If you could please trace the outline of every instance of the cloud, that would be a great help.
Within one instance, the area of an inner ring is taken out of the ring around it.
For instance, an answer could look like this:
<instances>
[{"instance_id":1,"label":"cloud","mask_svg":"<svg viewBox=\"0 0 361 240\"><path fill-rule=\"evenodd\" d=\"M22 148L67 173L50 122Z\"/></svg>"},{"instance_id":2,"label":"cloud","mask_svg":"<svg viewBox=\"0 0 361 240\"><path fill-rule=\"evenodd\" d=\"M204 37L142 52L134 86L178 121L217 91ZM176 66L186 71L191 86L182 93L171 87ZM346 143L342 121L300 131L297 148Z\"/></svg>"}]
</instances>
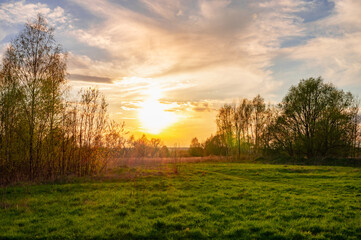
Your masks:
<instances>
[{"instance_id":1,"label":"cloud","mask_svg":"<svg viewBox=\"0 0 361 240\"><path fill-rule=\"evenodd\" d=\"M305 61L305 65L309 68L319 68L320 74L324 76L329 81L337 82L339 86L342 86L356 84L360 82L361 70L361 47L359 43L361 42L361 33L357 33L353 34L347 34L338 38L324 38L320 37L310 41L304 46L296 48L292 53L290 57L294 59Z\"/></svg>"},{"instance_id":2,"label":"cloud","mask_svg":"<svg viewBox=\"0 0 361 240\"><path fill-rule=\"evenodd\" d=\"M0 4L0 20L4 23L8 24L8 25L21 23L22 24L26 22L30 19L35 17L37 13L43 14L49 20L51 24L64 24L70 22L69 16L65 15L64 9L58 6L53 9L49 8L47 4L41 3L28 3L24 0L16 2L6 2Z\"/></svg>"},{"instance_id":3,"label":"cloud","mask_svg":"<svg viewBox=\"0 0 361 240\"><path fill-rule=\"evenodd\" d=\"M317 75L322 75L326 81L330 81L335 83L341 87L358 85L360 81L361 71L361 47L359 43L361 42L361 21L359 16L361 15L361 5L360 1L344 0L346 1L335 1L335 6L331 15L315 23L310 24L310 31L315 36L304 44L283 50L286 58L301 62L298 71L313 73L314 71Z\"/></svg>"},{"instance_id":4,"label":"cloud","mask_svg":"<svg viewBox=\"0 0 361 240\"><path fill-rule=\"evenodd\" d=\"M336 26L338 31L344 32L349 31L360 31L361 29L361 17L360 19L361 11L361 2L357 0L345 0L341 1L334 1L335 4L334 15L327 19L326 20L326 21L322 23L329 27Z\"/></svg>"},{"instance_id":5,"label":"cloud","mask_svg":"<svg viewBox=\"0 0 361 240\"><path fill-rule=\"evenodd\" d=\"M106 77L102 77L92 76L77 74L70 74L70 80L80 81L91 82L108 83L112 83L112 80L110 78Z\"/></svg>"},{"instance_id":6,"label":"cloud","mask_svg":"<svg viewBox=\"0 0 361 240\"><path fill-rule=\"evenodd\" d=\"M193 107L193 111L199 112L203 112L207 111L208 112L213 110L208 102L201 102L197 103L193 103L193 105L196 105Z\"/></svg>"},{"instance_id":7,"label":"cloud","mask_svg":"<svg viewBox=\"0 0 361 240\"><path fill-rule=\"evenodd\" d=\"M181 3L181 1L176 0L172 1L164 0L155 1L149 0L141 0L142 3L152 12L163 18L168 19L170 20L180 16L183 14L183 7Z\"/></svg>"},{"instance_id":8,"label":"cloud","mask_svg":"<svg viewBox=\"0 0 361 240\"><path fill-rule=\"evenodd\" d=\"M125 5L112 3L108 1L85 3L81 1L76 1L79 5L103 19L102 21L88 29L73 30L72 34L78 40L90 46L108 50L110 57L107 65L105 61L102 69L114 78L131 77L152 78L166 88L165 82L170 79L178 79L178 89L198 85L202 93L202 87L210 92L218 91L216 98L226 99L234 96L233 92L238 91L237 95L248 94L245 90L258 89L267 80L267 91L271 91L279 85L270 78L270 69L275 52L281 44L282 39L292 36L302 36L304 31L301 25L302 19L294 14L304 8L300 1L296 4L291 1L272 1L267 4L256 4L252 1L246 1L243 6L232 6L236 2L227 0L211 1L171 1L157 0L153 1L143 0L137 3L146 8L149 14L145 14L129 8ZM93 59L86 64L91 68L99 68ZM218 88L231 89L231 93L226 91L219 92ZM234 71L234 73L218 70L221 68ZM236 74L245 81L237 81ZM252 76L250 82L244 76ZM84 69L76 72L88 71ZM231 76L224 79L224 75ZM279 10L273 11L278 6ZM181 16L176 15L181 11ZM215 89L209 89L212 85Z\"/></svg>"},{"instance_id":9,"label":"cloud","mask_svg":"<svg viewBox=\"0 0 361 240\"><path fill-rule=\"evenodd\" d=\"M359 2L349 0L335 2L335 7L331 17L327 17L316 23L307 24L300 14L322 7L320 1L287 0L277 1L245 1L241 2L228 0L190 1L140 0L129 3L125 2L97 1L87 2L76 0L73 4L97 17L97 21L86 27L71 28L66 31L69 37L82 44L82 52L71 51L69 58L69 71L83 81L87 80L84 76L102 76L95 78L88 78L89 82L99 83L124 81L124 79L148 78L153 80L147 83L136 82L132 85L118 84L119 89L130 89L124 95L131 98L141 98L147 88L157 85L166 93L166 97L175 101L189 98L199 101L203 99L228 99L260 93L270 96L285 81L273 78L274 59L283 55L290 59L321 64L332 55L340 56L326 67L319 67L330 75L335 74L330 70L344 67L344 73L351 78L355 76L359 66L355 63L352 68L352 73L345 68L352 59L346 50L341 54L335 50L342 41L353 45L357 49L356 43L352 42L352 37L359 37L351 32L336 39L326 34L319 38L316 32L323 28L333 30L347 24L347 32L359 26ZM68 12L59 6L52 9L42 3L33 4L22 1L2 4L3 18L16 22L26 21L24 15L20 16L20 12L44 12L60 26L65 24L72 18ZM307 37L311 32L313 37L293 48L283 48L282 42ZM100 49L106 53L106 57L102 57L92 49ZM314 51L320 43L322 52L319 57ZM332 49L331 53L327 54L328 47ZM93 55L85 53L87 48ZM112 89L109 94L116 91Z\"/></svg>"},{"instance_id":10,"label":"cloud","mask_svg":"<svg viewBox=\"0 0 361 240\"><path fill-rule=\"evenodd\" d=\"M128 101L123 101L121 104L120 109L123 109L121 110L127 112L131 111L135 111L141 108L140 104L142 103L140 102L136 102L132 101L126 102Z\"/></svg>"},{"instance_id":11,"label":"cloud","mask_svg":"<svg viewBox=\"0 0 361 240\"><path fill-rule=\"evenodd\" d=\"M104 78L114 80L121 79L124 74L123 73L122 69L119 69L116 64L111 62L99 60L92 59L85 55L77 55L69 51L68 56L68 67L69 71L72 75L95 76L101 76Z\"/></svg>"},{"instance_id":12,"label":"cloud","mask_svg":"<svg viewBox=\"0 0 361 240\"><path fill-rule=\"evenodd\" d=\"M25 23L34 18L39 13L44 15L51 26L55 26L58 32L65 29L69 29L73 26L71 26L72 19L70 15L66 13L62 7L58 6L54 8L50 8L47 4L43 3L29 3L24 0L19 1L11 1L0 3L0 43L3 42L3 44L0 44L0 57L2 58L4 52L7 46L8 42L20 29Z\"/></svg>"}]
</instances>

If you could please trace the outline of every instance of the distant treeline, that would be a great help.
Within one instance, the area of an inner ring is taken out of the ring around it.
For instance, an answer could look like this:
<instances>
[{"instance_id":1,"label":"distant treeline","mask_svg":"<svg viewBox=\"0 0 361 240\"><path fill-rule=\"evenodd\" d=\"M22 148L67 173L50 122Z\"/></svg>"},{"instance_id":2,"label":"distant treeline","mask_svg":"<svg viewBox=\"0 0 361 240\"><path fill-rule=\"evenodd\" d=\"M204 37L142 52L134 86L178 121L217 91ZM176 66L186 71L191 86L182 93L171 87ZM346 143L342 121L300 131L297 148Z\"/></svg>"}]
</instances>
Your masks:
<instances>
[{"instance_id":1,"label":"distant treeline","mask_svg":"<svg viewBox=\"0 0 361 240\"><path fill-rule=\"evenodd\" d=\"M215 155L230 156L237 160L244 157L281 156L300 159L313 159L359 157L360 151L360 129L359 102L351 93L340 90L331 84L325 83L320 77L301 80L298 85L290 88L287 94L279 105L266 105L263 98L259 95L252 99L242 99L238 103L226 104L220 108L216 119L217 125L217 135L209 137L202 145L196 137L191 142L189 153L193 156L202 156Z\"/></svg>"},{"instance_id":2,"label":"distant treeline","mask_svg":"<svg viewBox=\"0 0 361 240\"><path fill-rule=\"evenodd\" d=\"M153 138L149 139L143 134L142 136L137 139L132 135L127 141L127 147L123 149L122 153L121 154L122 157L136 157L140 158L147 157L159 157L163 158L171 156L171 152L169 150L167 146L163 145L161 139L157 138Z\"/></svg>"}]
</instances>

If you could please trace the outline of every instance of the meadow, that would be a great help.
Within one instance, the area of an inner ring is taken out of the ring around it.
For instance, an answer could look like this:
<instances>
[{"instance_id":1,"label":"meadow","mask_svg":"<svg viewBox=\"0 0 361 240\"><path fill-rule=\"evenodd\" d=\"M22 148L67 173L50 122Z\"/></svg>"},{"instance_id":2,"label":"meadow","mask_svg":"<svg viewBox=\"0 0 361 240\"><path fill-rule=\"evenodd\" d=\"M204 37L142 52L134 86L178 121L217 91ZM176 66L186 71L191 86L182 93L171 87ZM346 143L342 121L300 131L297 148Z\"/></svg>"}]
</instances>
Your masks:
<instances>
[{"instance_id":1,"label":"meadow","mask_svg":"<svg viewBox=\"0 0 361 240\"><path fill-rule=\"evenodd\" d=\"M32 184L21 184L0 188L0 239L185 239L361 239L361 169L349 167L309 166L200 162L174 165L169 163L155 168L127 167L117 167L102 177L65 179L54 183Z\"/></svg>"}]
</instances>

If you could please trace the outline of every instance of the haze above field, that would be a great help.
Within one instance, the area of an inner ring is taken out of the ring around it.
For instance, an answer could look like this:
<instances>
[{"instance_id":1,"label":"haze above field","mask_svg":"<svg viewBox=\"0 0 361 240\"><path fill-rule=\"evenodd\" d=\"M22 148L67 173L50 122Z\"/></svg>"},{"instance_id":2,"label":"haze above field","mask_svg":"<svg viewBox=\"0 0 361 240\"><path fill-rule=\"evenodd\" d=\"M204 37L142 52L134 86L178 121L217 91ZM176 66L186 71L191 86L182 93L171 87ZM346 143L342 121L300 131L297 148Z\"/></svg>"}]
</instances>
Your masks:
<instances>
[{"instance_id":1,"label":"haze above field","mask_svg":"<svg viewBox=\"0 0 361 240\"><path fill-rule=\"evenodd\" d=\"M192 137L197 136L202 140L216 130L215 119L216 109L224 103L242 97L251 98L260 93L267 101L278 102L290 87L303 78L322 76L325 80L357 95L361 89L361 17L361 2L357 0L329 1L325 0L305 1L292 0L274 1L236 1L226 0L212 1L125 0L117 1L0 1L0 55L2 55L11 39L15 37L27 20L33 17L40 11L56 29L55 38L69 54L68 63L69 80L72 87L70 94L75 96L81 87L96 86L107 96L111 117L115 120L125 122L129 132L138 134L142 132L159 136L170 146L176 143L187 147Z\"/></svg>"}]
</instances>

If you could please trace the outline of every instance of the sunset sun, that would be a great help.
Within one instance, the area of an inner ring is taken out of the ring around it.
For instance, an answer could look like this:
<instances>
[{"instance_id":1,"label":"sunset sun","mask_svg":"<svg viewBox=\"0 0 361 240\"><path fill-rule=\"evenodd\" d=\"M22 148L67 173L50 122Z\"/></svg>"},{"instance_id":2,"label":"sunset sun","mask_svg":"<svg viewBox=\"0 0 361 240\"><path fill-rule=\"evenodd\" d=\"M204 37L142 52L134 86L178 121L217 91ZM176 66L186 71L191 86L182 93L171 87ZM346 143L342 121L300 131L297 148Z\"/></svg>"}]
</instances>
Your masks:
<instances>
[{"instance_id":1,"label":"sunset sun","mask_svg":"<svg viewBox=\"0 0 361 240\"><path fill-rule=\"evenodd\" d=\"M145 100L141 105L141 107L138 112L138 118L140 122L142 130L148 133L155 134L159 134L165 129L170 126L177 121L177 117L175 113L170 111L169 110L166 104L161 103L156 97L160 95L155 90L149 99Z\"/></svg>"}]
</instances>

